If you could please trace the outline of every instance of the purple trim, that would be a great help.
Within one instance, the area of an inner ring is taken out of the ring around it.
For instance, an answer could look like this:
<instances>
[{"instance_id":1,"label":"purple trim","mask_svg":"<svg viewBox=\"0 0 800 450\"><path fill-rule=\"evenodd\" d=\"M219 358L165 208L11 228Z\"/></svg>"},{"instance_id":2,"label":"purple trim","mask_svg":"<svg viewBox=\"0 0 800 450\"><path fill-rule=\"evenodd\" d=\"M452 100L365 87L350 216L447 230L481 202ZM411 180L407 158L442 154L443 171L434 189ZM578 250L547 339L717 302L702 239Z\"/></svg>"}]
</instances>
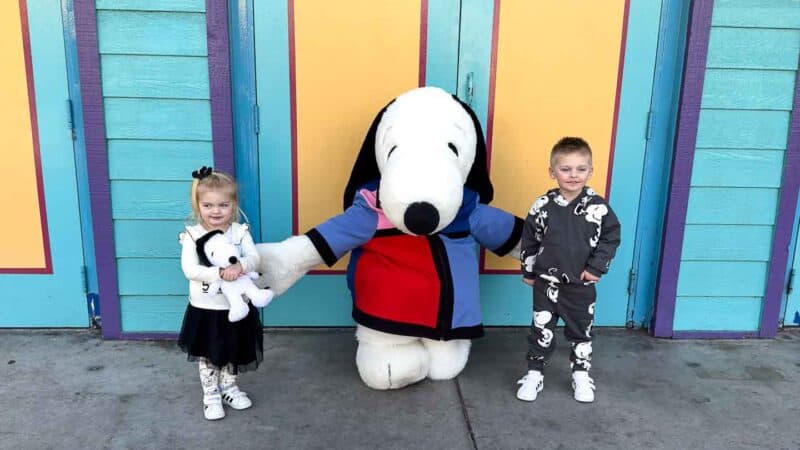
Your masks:
<instances>
[{"instance_id":1,"label":"purple trim","mask_svg":"<svg viewBox=\"0 0 800 450\"><path fill-rule=\"evenodd\" d=\"M128 340L177 340L179 334L175 332L170 333L168 332L143 332L139 333L135 332L127 332L125 333L121 333L120 338Z\"/></svg>"},{"instance_id":2,"label":"purple trim","mask_svg":"<svg viewBox=\"0 0 800 450\"><path fill-rule=\"evenodd\" d=\"M758 331L674 331L671 338L678 339L740 339L758 337Z\"/></svg>"},{"instance_id":3,"label":"purple trim","mask_svg":"<svg viewBox=\"0 0 800 450\"><path fill-rule=\"evenodd\" d=\"M114 245L108 164L98 42L95 4L95 0L74 0L74 8L77 49L83 113L83 121L89 180L89 186L99 294L102 318L102 333L104 338L119 339L121 330L121 324L115 249Z\"/></svg>"},{"instance_id":4,"label":"purple trim","mask_svg":"<svg viewBox=\"0 0 800 450\"><path fill-rule=\"evenodd\" d=\"M787 277L787 267L789 255L789 246L792 234L800 184L800 71L796 73L795 93L787 146L784 162L783 180L780 192L779 208L776 220L767 285L761 319L759 337L775 337L777 331L783 294Z\"/></svg>"},{"instance_id":5,"label":"purple trim","mask_svg":"<svg viewBox=\"0 0 800 450\"><path fill-rule=\"evenodd\" d=\"M673 323L686 215L687 210L691 175L696 141L711 23L713 0L693 0L689 20L689 31L683 81L681 92L676 141L672 167L664 234L662 241L662 258L658 278L656 298L651 330L654 337L673 337Z\"/></svg>"},{"instance_id":6,"label":"purple trim","mask_svg":"<svg viewBox=\"0 0 800 450\"><path fill-rule=\"evenodd\" d=\"M215 168L229 173L234 174L233 121L231 102L232 96L230 76L229 40L227 0L206 0L206 12L209 80L211 112L211 118L214 164Z\"/></svg>"}]
</instances>

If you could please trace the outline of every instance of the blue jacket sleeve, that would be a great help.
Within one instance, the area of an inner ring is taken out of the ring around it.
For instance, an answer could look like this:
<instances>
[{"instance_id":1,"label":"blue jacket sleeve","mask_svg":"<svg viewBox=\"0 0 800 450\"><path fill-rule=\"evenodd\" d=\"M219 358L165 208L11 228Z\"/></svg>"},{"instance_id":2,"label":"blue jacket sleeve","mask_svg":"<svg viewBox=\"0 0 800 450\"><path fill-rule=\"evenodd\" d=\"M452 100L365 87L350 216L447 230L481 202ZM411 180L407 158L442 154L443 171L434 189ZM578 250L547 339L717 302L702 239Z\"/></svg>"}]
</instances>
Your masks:
<instances>
[{"instance_id":1,"label":"blue jacket sleeve","mask_svg":"<svg viewBox=\"0 0 800 450\"><path fill-rule=\"evenodd\" d=\"M339 259L351 250L362 245L372 238L376 230L378 221L378 215L368 204L361 194L357 194L354 202L343 213L328 220L310 230L306 233L325 263L330 267Z\"/></svg>"},{"instance_id":2,"label":"blue jacket sleeve","mask_svg":"<svg viewBox=\"0 0 800 450\"><path fill-rule=\"evenodd\" d=\"M470 216L469 220L471 233L479 244L493 252L499 256L504 256L516 246L520 239L522 233L523 223L522 219L504 211L494 207L479 203Z\"/></svg>"}]
</instances>

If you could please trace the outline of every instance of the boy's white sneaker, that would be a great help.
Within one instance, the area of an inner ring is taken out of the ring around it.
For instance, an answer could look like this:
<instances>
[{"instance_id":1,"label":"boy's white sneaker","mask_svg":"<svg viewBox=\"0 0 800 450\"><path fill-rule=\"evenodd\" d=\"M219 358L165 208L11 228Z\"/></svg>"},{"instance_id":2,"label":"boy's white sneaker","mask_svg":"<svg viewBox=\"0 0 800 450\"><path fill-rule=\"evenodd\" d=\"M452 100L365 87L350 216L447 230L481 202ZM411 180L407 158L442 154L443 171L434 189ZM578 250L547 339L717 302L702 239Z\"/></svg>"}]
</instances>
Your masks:
<instances>
[{"instance_id":1,"label":"boy's white sneaker","mask_svg":"<svg viewBox=\"0 0 800 450\"><path fill-rule=\"evenodd\" d=\"M213 392L215 393L204 394L203 400L204 408L204 416L206 420L218 420L225 417L225 413L222 404L222 399L219 392Z\"/></svg>"},{"instance_id":2,"label":"boy's white sneaker","mask_svg":"<svg viewBox=\"0 0 800 450\"><path fill-rule=\"evenodd\" d=\"M225 404L236 410L241 410L246 409L252 406L252 402L251 401L245 392L239 390L238 386L234 384L223 389L221 394L222 400Z\"/></svg>"},{"instance_id":3,"label":"boy's white sneaker","mask_svg":"<svg viewBox=\"0 0 800 450\"><path fill-rule=\"evenodd\" d=\"M595 386L593 380L586 371L576 371L572 373L572 385L574 392L574 397L576 401L584 403L590 403L594 401L595 395Z\"/></svg>"},{"instance_id":4,"label":"boy's white sneaker","mask_svg":"<svg viewBox=\"0 0 800 450\"><path fill-rule=\"evenodd\" d=\"M536 400L538 394L543 388L543 375L540 371L534 370L529 370L527 374L522 377L522 378L516 382L521 385L518 390L516 395L518 399L531 402Z\"/></svg>"}]
</instances>

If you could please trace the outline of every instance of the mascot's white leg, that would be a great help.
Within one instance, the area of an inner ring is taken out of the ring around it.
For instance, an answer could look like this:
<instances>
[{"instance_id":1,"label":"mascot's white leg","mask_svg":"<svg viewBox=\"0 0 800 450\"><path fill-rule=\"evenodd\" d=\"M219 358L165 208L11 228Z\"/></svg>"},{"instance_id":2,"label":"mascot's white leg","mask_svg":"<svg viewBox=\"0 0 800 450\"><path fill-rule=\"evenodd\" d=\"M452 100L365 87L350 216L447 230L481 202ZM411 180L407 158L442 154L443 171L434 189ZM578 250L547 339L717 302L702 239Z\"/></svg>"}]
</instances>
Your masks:
<instances>
[{"instance_id":1,"label":"mascot's white leg","mask_svg":"<svg viewBox=\"0 0 800 450\"><path fill-rule=\"evenodd\" d=\"M385 333L358 325L356 332L358 343L356 358L356 364L363 382L371 388L379 390L399 389L422 380L428 375L428 353L418 338Z\"/></svg>"},{"instance_id":2,"label":"mascot's white leg","mask_svg":"<svg viewBox=\"0 0 800 450\"><path fill-rule=\"evenodd\" d=\"M249 314L249 309L242 297L242 288L235 282L230 282L228 283L222 283L221 289L226 298L227 298L230 305L228 316L229 322L236 322L245 318Z\"/></svg>"},{"instance_id":3,"label":"mascot's white leg","mask_svg":"<svg viewBox=\"0 0 800 450\"><path fill-rule=\"evenodd\" d=\"M454 378L462 371L467 362L471 346L471 340L457 340L443 341L427 339L422 339L422 342L429 354L430 360L430 365L428 377L433 380L446 380Z\"/></svg>"}]
</instances>

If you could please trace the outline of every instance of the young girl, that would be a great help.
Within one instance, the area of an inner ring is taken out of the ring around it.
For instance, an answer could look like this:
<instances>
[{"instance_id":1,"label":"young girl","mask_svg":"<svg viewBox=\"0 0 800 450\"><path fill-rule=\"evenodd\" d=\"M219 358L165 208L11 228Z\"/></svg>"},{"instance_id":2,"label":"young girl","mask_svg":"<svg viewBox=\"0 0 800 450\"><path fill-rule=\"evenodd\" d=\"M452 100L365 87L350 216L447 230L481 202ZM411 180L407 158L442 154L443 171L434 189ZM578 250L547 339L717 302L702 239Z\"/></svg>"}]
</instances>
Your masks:
<instances>
[{"instance_id":1,"label":"young girl","mask_svg":"<svg viewBox=\"0 0 800 450\"><path fill-rule=\"evenodd\" d=\"M229 175L204 167L192 174L194 178L191 191L192 219L193 225L187 226L179 239L182 245L181 266L184 274L189 279L190 295L178 341L179 348L187 352L189 361L198 361L203 394L204 415L207 420L216 420L224 417L223 403L237 410L249 408L252 404L246 393L239 390L237 383L237 374L250 369L255 370L263 358L263 332L258 310L250 303L248 315L240 321L230 322L228 318L228 303L224 295L219 292L209 292L209 283L222 280L233 281L245 273L256 270L259 263L259 258L247 225L238 223L238 197L236 183ZM195 241L207 233L215 230L222 231L226 237L240 248L242 256L237 263L225 269L201 265Z\"/></svg>"}]
</instances>

